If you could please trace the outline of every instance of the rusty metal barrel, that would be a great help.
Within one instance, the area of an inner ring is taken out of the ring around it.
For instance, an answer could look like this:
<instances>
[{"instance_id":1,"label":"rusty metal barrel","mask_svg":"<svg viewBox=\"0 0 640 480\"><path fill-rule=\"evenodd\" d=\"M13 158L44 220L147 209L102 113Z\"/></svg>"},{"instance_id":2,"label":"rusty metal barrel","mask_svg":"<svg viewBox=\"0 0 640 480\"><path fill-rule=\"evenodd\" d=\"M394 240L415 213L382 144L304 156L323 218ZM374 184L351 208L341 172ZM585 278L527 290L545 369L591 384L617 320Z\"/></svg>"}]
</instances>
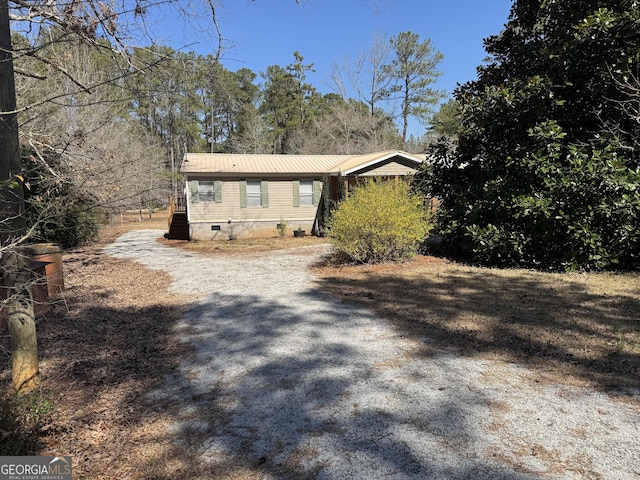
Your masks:
<instances>
[{"instance_id":1,"label":"rusty metal barrel","mask_svg":"<svg viewBox=\"0 0 640 480\"><path fill-rule=\"evenodd\" d=\"M25 249L30 261L44 264L44 268L47 282L48 296L54 296L60 293L64 290L64 278L62 256L62 250L61 246L53 243L40 243L28 245Z\"/></svg>"}]
</instances>

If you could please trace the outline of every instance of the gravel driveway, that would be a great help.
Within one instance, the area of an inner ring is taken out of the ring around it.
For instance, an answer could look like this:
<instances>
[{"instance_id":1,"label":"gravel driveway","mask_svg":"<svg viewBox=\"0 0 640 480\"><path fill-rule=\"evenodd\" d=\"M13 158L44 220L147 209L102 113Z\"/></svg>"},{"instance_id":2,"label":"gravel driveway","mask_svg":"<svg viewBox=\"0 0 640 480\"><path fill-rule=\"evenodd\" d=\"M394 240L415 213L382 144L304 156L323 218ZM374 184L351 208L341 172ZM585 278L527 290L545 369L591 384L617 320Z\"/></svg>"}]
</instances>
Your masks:
<instances>
[{"instance_id":1,"label":"gravel driveway","mask_svg":"<svg viewBox=\"0 0 640 480\"><path fill-rule=\"evenodd\" d=\"M147 267L170 273L173 291L197 295L177 328L181 339L196 352L155 396L158 400L179 398L184 405L184 416L175 420L176 438L199 437L202 460L214 463L225 457L234 457L265 472L264 478L371 479L595 479L640 479L640 417L638 408L589 390L536 383L526 367L441 353L426 360L412 355L417 340L402 338L389 324L363 308L348 305L318 291L306 266L323 252L317 246L245 256L206 257L160 245L155 240L163 234L158 230L130 231L107 248L109 255L136 260Z\"/></svg>"}]
</instances>

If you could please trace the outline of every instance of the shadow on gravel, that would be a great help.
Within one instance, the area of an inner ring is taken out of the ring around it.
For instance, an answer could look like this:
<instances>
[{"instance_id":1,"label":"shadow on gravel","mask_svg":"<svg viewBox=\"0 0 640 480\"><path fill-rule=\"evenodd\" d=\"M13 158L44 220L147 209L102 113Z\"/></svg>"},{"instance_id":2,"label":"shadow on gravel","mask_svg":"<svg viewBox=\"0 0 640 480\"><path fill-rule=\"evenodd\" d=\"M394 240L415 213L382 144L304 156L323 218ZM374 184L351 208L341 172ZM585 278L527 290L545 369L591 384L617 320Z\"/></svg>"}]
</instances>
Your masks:
<instances>
[{"instance_id":1,"label":"shadow on gravel","mask_svg":"<svg viewBox=\"0 0 640 480\"><path fill-rule=\"evenodd\" d=\"M425 274L413 279L395 275L371 275L366 278L332 277L318 280L320 288L345 301L369 307L378 315L391 319L400 333L425 342L423 354L429 355L435 350L454 348L456 352L470 355L487 354L587 381L604 391L614 392L640 388L640 355L637 348L640 343L640 299L622 295L599 295L590 293L577 283L562 283L546 284L530 278L503 277L486 272L463 272L457 271L430 277Z\"/></svg>"},{"instance_id":2,"label":"shadow on gravel","mask_svg":"<svg viewBox=\"0 0 640 480\"><path fill-rule=\"evenodd\" d=\"M254 295L214 295L182 308L165 293L167 284L130 262L78 251L65 265L77 270L76 283L65 295L70 312L62 305L37 326L47 388L54 392L58 409L48 428L46 454L72 455L77 478L168 479L302 479L375 478L520 479L531 478L494 459L482 441L479 425L489 407L481 389L470 390L466 366L438 358L437 375L418 369L402 372L407 378L396 378L399 367L386 365L403 356L399 343L366 312L312 290L296 293L296 298L267 299ZM158 265L151 248L138 250ZM177 259L161 257L163 268ZM90 278L97 283L85 286L81 280ZM126 282L117 275L128 268Z\"/></svg>"},{"instance_id":3,"label":"shadow on gravel","mask_svg":"<svg viewBox=\"0 0 640 480\"><path fill-rule=\"evenodd\" d=\"M470 393L463 373L451 372L460 381L448 383L446 389L424 384L409 393L402 384L382 377L374 365L376 344L364 346L346 336L327 335L327 330L343 323L345 335L362 320L363 311L328 300L325 295L311 291L304 293L308 302L319 301L320 309L307 309L308 315L299 315L290 306L252 296L215 295L198 304L192 305L181 323L180 332L193 354L163 389L152 394L155 402L167 401L171 409L177 399L191 399L190 403L173 410L180 442L189 444L203 459L209 459L213 475L219 470L215 459L229 455L251 471L270 475L262 478L294 479L319 478L397 478L498 479L522 479L530 477L489 461L491 453L478 444L477 425L468 423L488 407L482 392Z\"/></svg>"},{"instance_id":4,"label":"shadow on gravel","mask_svg":"<svg viewBox=\"0 0 640 480\"><path fill-rule=\"evenodd\" d=\"M494 479L522 479L531 478L482 460L472 427L466 420L475 408L482 408L484 401L479 393L474 403L460 405L458 386L439 393L438 403L416 404L395 412L378 403L364 404L355 383L371 392L399 397L406 392L379 380L369 361L347 341L325 341L324 332L334 322L349 322L356 310L344 304L318 312L318 318L297 316L290 307L251 296L215 296L202 303L192 304L177 329L187 340L186 345L178 340L175 327L181 309L160 304L139 308L113 308L87 305L64 313L61 308L39 324L41 357L48 363L67 366L46 381L62 385L55 400L73 421L64 425L54 417L47 431L45 453L72 455L77 476L143 479L258 479L357 478L362 468L370 468L363 479L399 475L403 478ZM299 330L301 343L294 347L280 341L293 330ZM117 292L105 290L100 295L108 302ZM68 304L81 305L82 300L68 295ZM317 292L307 292L309 301L319 298Z\"/></svg>"}]
</instances>

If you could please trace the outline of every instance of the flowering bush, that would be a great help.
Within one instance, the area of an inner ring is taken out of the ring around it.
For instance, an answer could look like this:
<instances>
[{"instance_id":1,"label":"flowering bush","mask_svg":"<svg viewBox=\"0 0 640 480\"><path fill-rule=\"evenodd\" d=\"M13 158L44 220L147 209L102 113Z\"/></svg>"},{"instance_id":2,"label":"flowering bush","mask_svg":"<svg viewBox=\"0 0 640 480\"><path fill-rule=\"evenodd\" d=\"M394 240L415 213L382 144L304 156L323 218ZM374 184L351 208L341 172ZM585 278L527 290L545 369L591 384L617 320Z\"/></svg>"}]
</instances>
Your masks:
<instances>
[{"instance_id":1,"label":"flowering bush","mask_svg":"<svg viewBox=\"0 0 640 480\"><path fill-rule=\"evenodd\" d=\"M334 259L340 263L378 263L386 261L400 261L414 256L420 244L426 237L431 227L428 214L422 196L412 192L406 182L380 181L368 180L351 191L348 197L339 204L329 224L329 229L334 251Z\"/></svg>"}]
</instances>

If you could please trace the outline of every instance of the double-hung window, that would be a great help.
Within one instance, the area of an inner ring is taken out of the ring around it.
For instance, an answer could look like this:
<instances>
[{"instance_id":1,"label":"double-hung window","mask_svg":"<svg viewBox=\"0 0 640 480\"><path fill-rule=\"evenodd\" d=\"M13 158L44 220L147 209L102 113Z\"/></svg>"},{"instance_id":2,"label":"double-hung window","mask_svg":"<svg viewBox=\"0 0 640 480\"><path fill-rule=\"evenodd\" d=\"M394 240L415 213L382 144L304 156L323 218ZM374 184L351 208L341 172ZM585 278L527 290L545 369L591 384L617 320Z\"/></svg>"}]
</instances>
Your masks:
<instances>
[{"instance_id":1,"label":"double-hung window","mask_svg":"<svg viewBox=\"0 0 640 480\"><path fill-rule=\"evenodd\" d=\"M209 181L200 181L199 184L199 200L202 202L206 201L211 202L216 202L216 191L220 189L219 182Z\"/></svg>"},{"instance_id":2,"label":"double-hung window","mask_svg":"<svg viewBox=\"0 0 640 480\"><path fill-rule=\"evenodd\" d=\"M313 199L314 201L313 192L314 194L313 187L313 180L300 180L299 187L299 202L300 206L311 206L314 204Z\"/></svg>"},{"instance_id":3,"label":"double-hung window","mask_svg":"<svg viewBox=\"0 0 640 480\"><path fill-rule=\"evenodd\" d=\"M191 189L191 200L193 203L202 202L214 202L218 203L222 202L222 181L190 181Z\"/></svg>"},{"instance_id":4,"label":"double-hung window","mask_svg":"<svg viewBox=\"0 0 640 480\"><path fill-rule=\"evenodd\" d=\"M313 206L317 206L320 199L322 186L321 182L313 180L303 180L293 180L293 207Z\"/></svg>"},{"instance_id":5,"label":"double-hung window","mask_svg":"<svg viewBox=\"0 0 640 480\"><path fill-rule=\"evenodd\" d=\"M268 181L262 180L242 180L239 182L240 188L240 205L242 208L251 207L263 207L265 208L269 206L268 199Z\"/></svg>"},{"instance_id":6,"label":"double-hung window","mask_svg":"<svg viewBox=\"0 0 640 480\"><path fill-rule=\"evenodd\" d=\"M262 200L261 185L261 181L249 180L247 183L246 191L247 205L249 207L257 207L261 206Z\"/></svg>"}]
</instances>

